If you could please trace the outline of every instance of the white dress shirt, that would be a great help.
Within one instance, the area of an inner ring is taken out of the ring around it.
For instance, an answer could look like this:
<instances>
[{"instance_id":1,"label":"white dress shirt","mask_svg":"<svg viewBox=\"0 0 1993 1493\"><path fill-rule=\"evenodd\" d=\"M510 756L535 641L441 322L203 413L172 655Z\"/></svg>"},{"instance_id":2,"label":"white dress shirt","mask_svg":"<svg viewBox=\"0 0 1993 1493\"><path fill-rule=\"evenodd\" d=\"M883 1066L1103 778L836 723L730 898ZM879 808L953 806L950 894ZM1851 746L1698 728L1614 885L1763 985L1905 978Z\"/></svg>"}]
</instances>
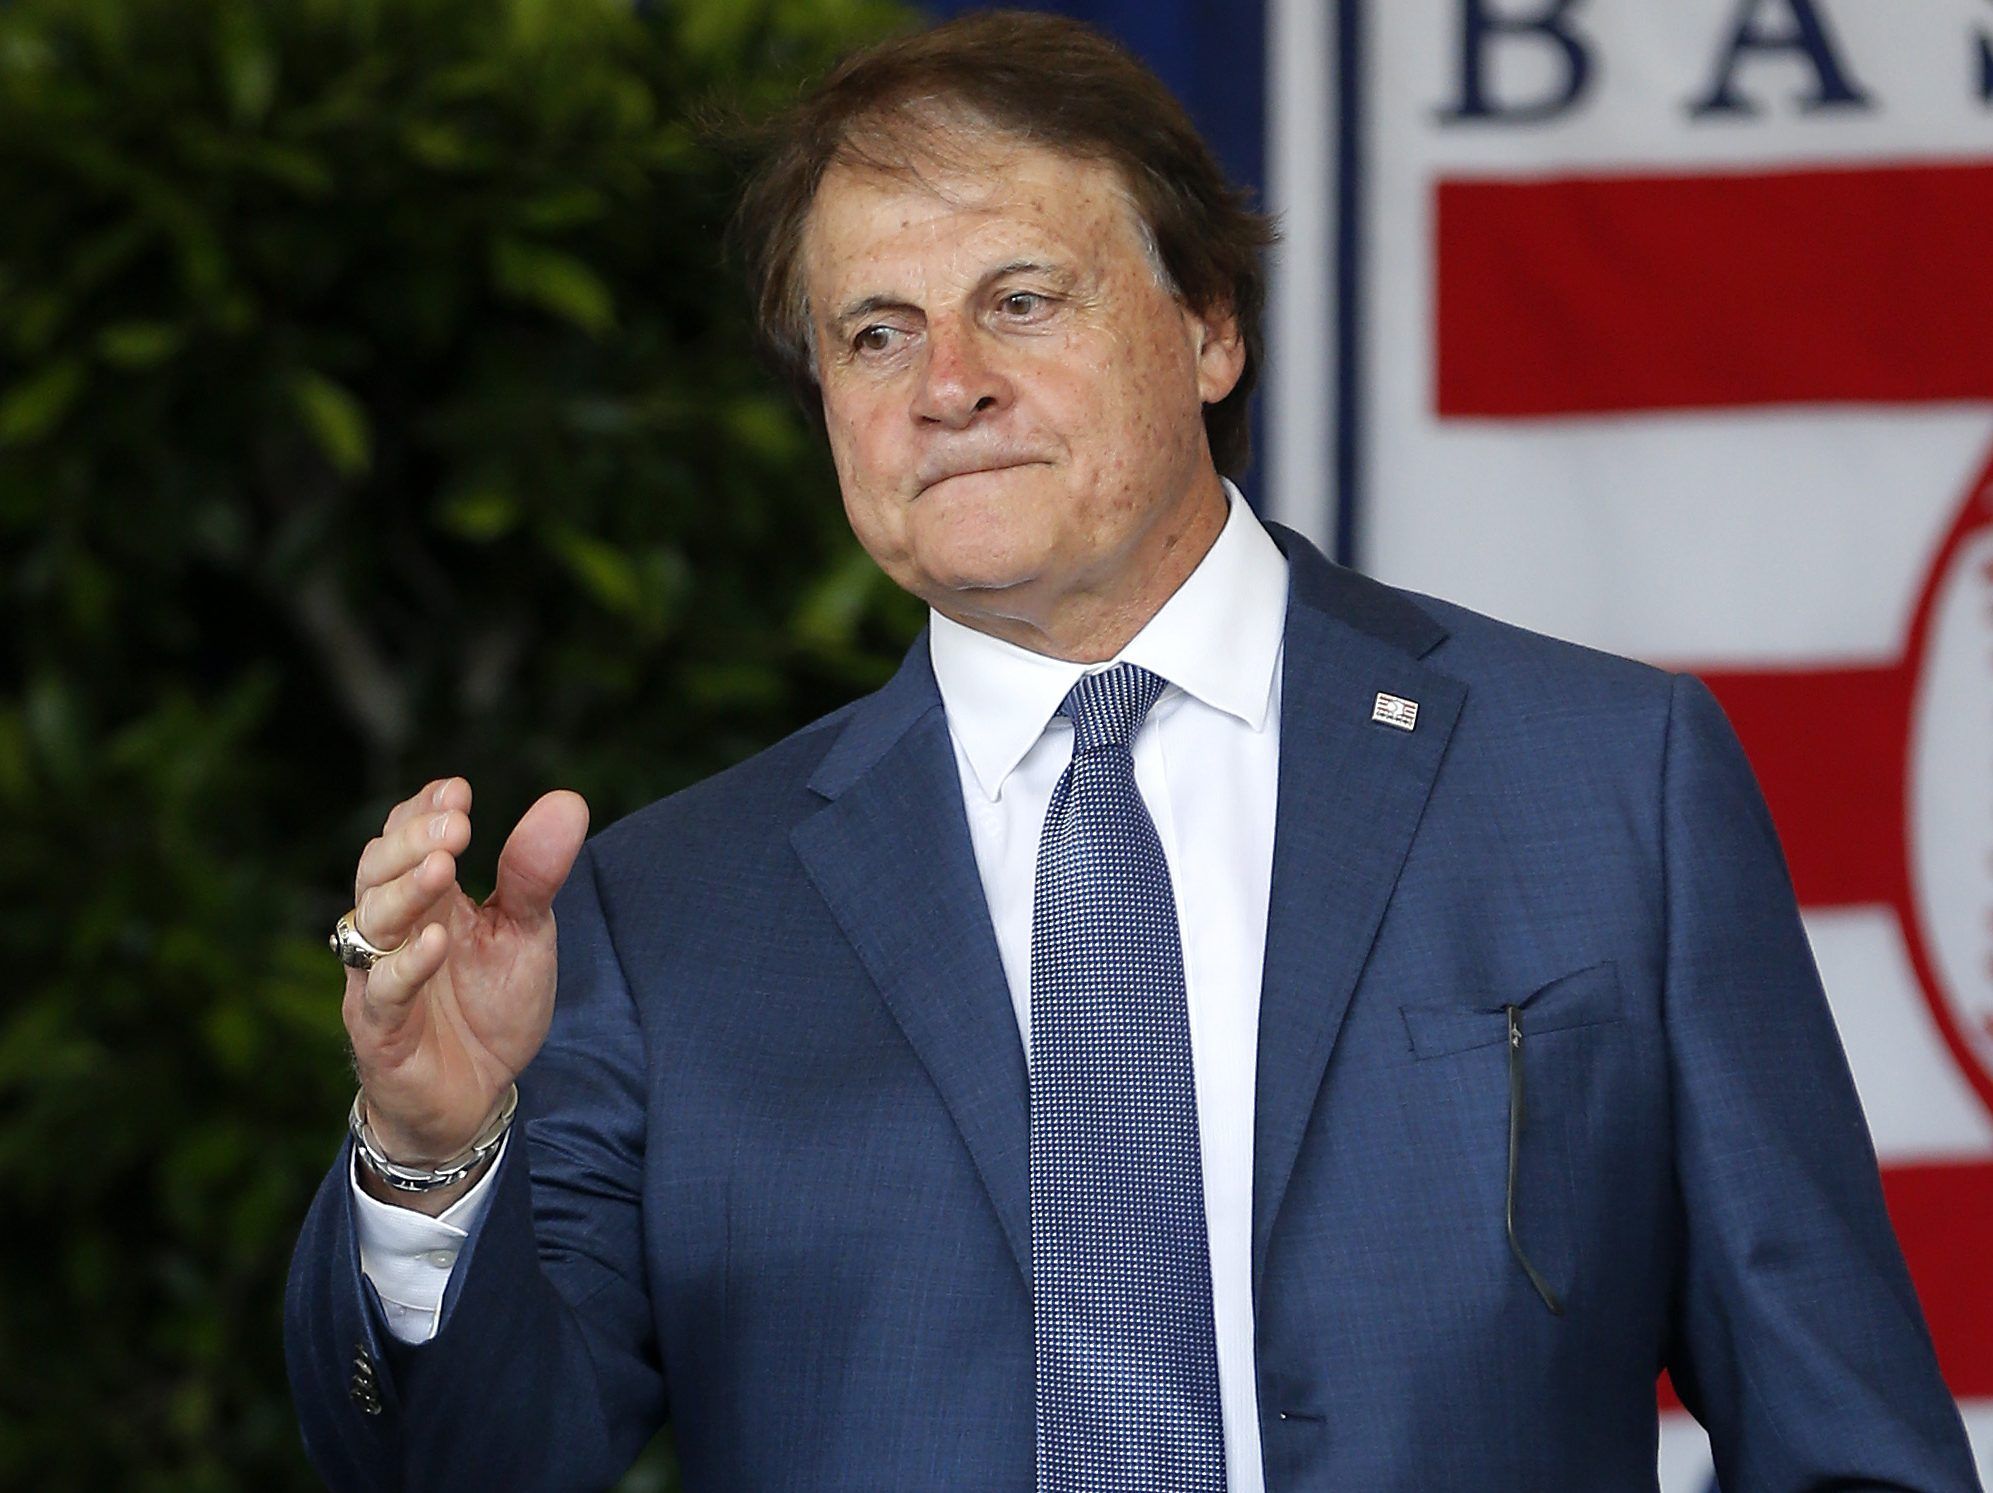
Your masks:
<instances>
[{"instance_id":1,"label":"white dress shirt","mask_svg":"<svg viewBox=\"0 0 1993 1493\"><path fill-rule=\"evenodd\" d=\"M931 614L930 653L955 750L972 843L1022 1041L1029 1052L1031 919L1038 844L1050 796L1071 757L1072 730L1057 708L1079 676L1130 661L1169 681L1132 746L1137 785L1155 823L1171 876L1182 940L1213 1286L1214 1324L1230 1493L1261 1493L1263 1483L1257 1403L1250 1268L1252 1158L1258 1018L1275 827L1282 643L1288 581L1286 560L1229 482L1229 517L1220 535L1193 573L1114 660L1085 666L1037 654ZM378 1202L354 1186L361 1265L383 1300L391 1333L409 1343L433 1336L454 1256L484 1211L491 1174L438 1220Z\"/></svg>"},{"instance_id":2,"label":"white dress shirt","mask_svg":"<svg viewBox=\"0 0 1993 1493\"><path fill-rule=\"evenodd\" d=\"M1229 483L1230 513L1221 534L1190 577L1113 660L1085 667L1027 651L935 615L931 618L931 656L957 755L971 838L1020 1032L1029 1051L1031 930L1037 850L1050 797L1072 756L1072 727L1057 709L1080 675L1130 661L1169 681L1132 745L1136 782L1153 820L1170 870L1181 936L1200 1139L1229 1493L1260 1493L1262 1487L1250 1270L1252 1160L1258 1018L1275 827L1281 658L1287 588L1287 561Z\"/></svg>"},{"instance_id":3,"label":"white dress shirt","mask_svg":"<svg viewBox=\"0 0 1993 1493\"><path fill-rule=\"evenodd\" d=\"M458 1254L485 1211L491 1192L490 1184L509 1147L509 1132L483 1177L464 1196L436 1217L374 1199L360 1187L358 1175L359 1158L354 1156L351 1188L355 1209L355 1228L361 1267L380 1298L388 1331L406 1344L427 1342L437 1331L443 1297Z\"/></svg>"}]
</instances>

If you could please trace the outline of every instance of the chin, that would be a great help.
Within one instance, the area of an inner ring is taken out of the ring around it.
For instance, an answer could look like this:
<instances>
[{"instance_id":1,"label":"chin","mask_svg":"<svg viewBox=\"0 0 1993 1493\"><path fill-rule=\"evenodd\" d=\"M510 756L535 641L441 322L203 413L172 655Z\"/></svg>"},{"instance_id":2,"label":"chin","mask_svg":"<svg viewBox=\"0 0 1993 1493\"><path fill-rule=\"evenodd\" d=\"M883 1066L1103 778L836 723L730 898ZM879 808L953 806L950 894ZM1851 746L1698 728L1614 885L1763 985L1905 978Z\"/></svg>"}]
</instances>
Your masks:
<instances>
[{"instance_id":1,"label":"chin","mask_svg":"<svg viewBox=\"0 0 1993 1493\"><path fill-rule=\"evenodd\" d=\"M943 597L953 594L1000 592L1027 584L1044 572L1043 557L1036 544L1021 544L1010 546L981 543L956 547L943 545L924 547L915 557L915 572L926 583L922 589Z\"/></svg>"},{"instance_id":2,"label":"chin","mask_svg":"<svg viewBox=\"0 0 1993 1493\"><path fill-rule=\"evenodd\" d=\"M1044 571L1050 536L1047 525L1022 521L1016 505L952 505L948 513L935 512L909 536L913 568L945 591L1001 589L1025 583Z\"/></svg>"}]
</instances>

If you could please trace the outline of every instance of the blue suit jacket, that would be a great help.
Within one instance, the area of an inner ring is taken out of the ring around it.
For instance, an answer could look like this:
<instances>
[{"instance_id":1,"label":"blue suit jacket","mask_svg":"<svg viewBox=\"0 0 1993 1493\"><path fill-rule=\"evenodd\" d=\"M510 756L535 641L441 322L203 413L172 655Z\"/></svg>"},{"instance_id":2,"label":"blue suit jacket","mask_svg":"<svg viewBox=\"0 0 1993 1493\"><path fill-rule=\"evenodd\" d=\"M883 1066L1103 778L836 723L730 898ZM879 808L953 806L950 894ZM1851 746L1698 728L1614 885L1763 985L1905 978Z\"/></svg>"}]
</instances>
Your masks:
<instances>
[{"instance_id":1,"label":"blue suit jacket","mask_svg":"<svg viewBox=\"0 0 1993 1493\"><path fill-rule=\"evenodd\" d=\"M1712 1434L1725 1489L1976 1488L1971 1459L1884 1213L1873 1156L1765 810L1732 734L1703 686L1394 591L1329 564L1295 535L1275 531L1291 562L1275 854L1259 1039L1252 1226L1259 1400L1269 1490L1632 1490L1655 1486L1656 1375L1663 1366ZM723 1489L1030 1489L1033 1441L1026 1067L968 835L954 758L924 639L889 685L736 768L620 822L590 843L559 903L559 999L486 1220L455 1270L439 1336L412 1350L389 1340L358 1270L343 1151L304 1225L288 1293L288 1358L310 1455L338 1489L568 1489L609 1485L668 1414L689 1487ZM1553 1317L1509 1252L1506 1004L1522 1008L1527 1104L1516 1196L1516 1232L1567 1310ZM380 1412L363 1414L347 1385L356 1349L379 1358ZM1415 731L1371 721L1379 691L1419 702Z\"/></svg>"}]
</instances>

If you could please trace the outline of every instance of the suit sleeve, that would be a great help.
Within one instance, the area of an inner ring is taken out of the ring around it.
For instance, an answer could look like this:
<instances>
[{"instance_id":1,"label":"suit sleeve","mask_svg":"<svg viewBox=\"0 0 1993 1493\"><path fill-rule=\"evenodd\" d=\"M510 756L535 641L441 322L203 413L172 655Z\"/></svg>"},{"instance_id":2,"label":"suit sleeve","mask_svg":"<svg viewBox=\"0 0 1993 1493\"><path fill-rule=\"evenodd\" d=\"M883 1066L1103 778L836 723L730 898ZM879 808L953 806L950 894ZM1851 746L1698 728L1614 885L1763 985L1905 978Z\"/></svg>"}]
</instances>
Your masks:
<instances>
[{"instance_id":1,"label":"suit sleeve","mask_svg":"<svg viewBox=\"0 0 1993 1493\"><path fill-rule=\"evenodd\" d=\"M1916 1489L1961 1493L1979 1488L1957 1409L1940 1377L1929 1337L1885 1210L1872 1146L1806 938L1771 820L1736 738L1707 687L1686 676L1674 681L1663 791L1667 957L1665 1008L1684 1245L1668 1367L1685 1403L1709 1431L1724 1493L1840 1488Z\"/></svg>"},{"instance_id":2,"label":"suit sleeve","mask_svg":"<svg viewBox=\"0 0 1993 1493\"><path fill-rule=\"evenodd\" d=\"M514 1140L494 1174L490 1205L452 1271L438 1334L417 1347L389 1336L373 1288L360 1271L348 1175L350 1149L343 1148L309 1212L295 1253L286 1298L287 1361L307 1452L334 1490L597 1489L612 1485L663 1421L666 1400L644 1272L640 1198L645 1122L644 1039L602 915L592 854L586 847L556 905L560 962L555 1012L547 1043L522 1076ZM371 1412L350 1389L357 1357L372 1361L377 1389Z\"/></svg>"}]
</instances>

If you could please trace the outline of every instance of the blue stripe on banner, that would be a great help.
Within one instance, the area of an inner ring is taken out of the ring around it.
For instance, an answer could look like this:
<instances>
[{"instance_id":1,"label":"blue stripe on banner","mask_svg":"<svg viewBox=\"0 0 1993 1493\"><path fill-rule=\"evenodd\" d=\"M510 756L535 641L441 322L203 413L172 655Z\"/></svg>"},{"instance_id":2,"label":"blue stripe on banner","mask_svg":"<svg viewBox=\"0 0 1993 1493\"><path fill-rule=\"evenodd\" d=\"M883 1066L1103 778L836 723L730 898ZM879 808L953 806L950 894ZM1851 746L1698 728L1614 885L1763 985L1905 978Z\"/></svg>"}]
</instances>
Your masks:
<instances>
[{"instance_id":1,"label":"blue stripe on banner","mask_svg":"<svg viewBox=\"0 0 1993 1493\"><path fill-rule=\"evenodd\" d=\"M1365 161L1363 0L1337 0L1335 22L1336 76L1341 82L1336 91L1335 268L1336 327L1333 370L1336 410L1332 479L1337 502L1333 557L1342 565L1358 565L1360 532L1357 520L1361 504L1363 392L1361 363L1364 301L1362 283L1364 237L1361 223Z\"/></svg>"},{"instance_id":2,"label":"blue stripe on banner","mask_svg":"<svg viewBox=\"0 0 1993 1493\"><path fill-rule=\"evenodd\" d=\"M1101 28L1142 58L1181 100L1233 179L1260 191L1264 185L1265 33L1264 0L1048 0L1019 7L1065 14ZM937 18L947 18L986 6L937 0L921 8Z\"/></svg>"}]
</instances>

